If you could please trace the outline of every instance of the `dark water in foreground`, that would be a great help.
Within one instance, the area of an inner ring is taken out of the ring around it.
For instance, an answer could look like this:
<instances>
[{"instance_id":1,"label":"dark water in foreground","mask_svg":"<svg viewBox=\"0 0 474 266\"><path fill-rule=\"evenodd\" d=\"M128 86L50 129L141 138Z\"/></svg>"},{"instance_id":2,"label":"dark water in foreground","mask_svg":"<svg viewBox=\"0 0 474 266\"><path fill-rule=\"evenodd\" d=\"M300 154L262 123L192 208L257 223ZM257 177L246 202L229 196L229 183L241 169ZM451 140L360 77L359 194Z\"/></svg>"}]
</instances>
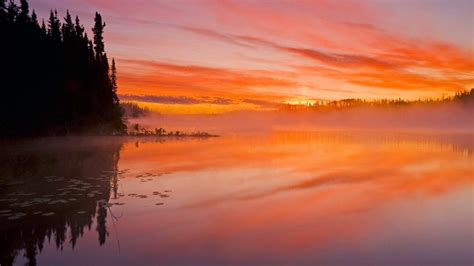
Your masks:
<instances>
[{"instance_id":1,"label":"dark water in foreground","mask_svg":"<svg viewBox=\"0 0 474 266\"><path fill-rule=\"evenodd\" d=\"M249 136L227 136L209 139L98 138L63 138L3 143L0 165L0 265L35 263L45 265L242 265L360 264L365 265L474 265L474 233L474 139L472 134L449 134L341 132L274 132L269 134Z\"/></svg>"}]
</instances>

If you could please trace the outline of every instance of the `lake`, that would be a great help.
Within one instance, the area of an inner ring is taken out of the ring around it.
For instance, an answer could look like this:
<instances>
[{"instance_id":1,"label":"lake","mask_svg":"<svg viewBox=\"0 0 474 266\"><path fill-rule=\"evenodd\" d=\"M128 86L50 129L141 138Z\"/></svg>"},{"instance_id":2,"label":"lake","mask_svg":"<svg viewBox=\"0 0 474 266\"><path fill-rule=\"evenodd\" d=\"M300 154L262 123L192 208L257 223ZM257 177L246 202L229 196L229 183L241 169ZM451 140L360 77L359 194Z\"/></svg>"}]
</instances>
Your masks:
<instances>
[{"instance_id":1,"label":"lake","mask_svg":"<svg viewBox=\"0 0 474 266\"><path fill-rule=\"evenodd\" d=\"M275 131L259 134L239 134L203 139L183 138L81 137L49 138L2 143L0 183L0 265L35 263L43 265L270 265L472 265L474 261L474 155L474 135L470 133L450 133L314 130L310 131Z\"/></svg>"}]
</instances>

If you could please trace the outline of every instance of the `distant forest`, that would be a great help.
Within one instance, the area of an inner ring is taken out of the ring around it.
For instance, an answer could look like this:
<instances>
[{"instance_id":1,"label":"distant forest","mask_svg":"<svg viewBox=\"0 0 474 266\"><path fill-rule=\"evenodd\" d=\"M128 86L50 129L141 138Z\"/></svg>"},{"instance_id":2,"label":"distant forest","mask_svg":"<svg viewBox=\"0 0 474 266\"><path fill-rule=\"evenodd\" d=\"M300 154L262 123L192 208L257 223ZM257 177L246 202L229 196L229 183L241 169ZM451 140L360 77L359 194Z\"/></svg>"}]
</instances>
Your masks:
<instances>
[{"instance_id":1,"label":"distant forest","mask_svg":"<svg viewBox=\"0 0 474 266\"><path fill-rule=\"evenodd\" d=\"M39 22L34 10L30 14L30 10L27 0L21 0L19 5L12 1L0 0L0 46L1 56L0 65L2 73L0 82L3 101L0 105L0 136L11 136L63 135L74 134L122 134L127 132L116 91L117 87L115 61L111 60L111 66L106 54L103 36L105 25L100 14L96 13L92 30L93 36L89 38L77 15L74 19L67 11L64 18L60 19L56 10L50 12L49 20Z\"/></svg>"},{"instance_id":2,"label":"distant forest","mask_svg":"<svg viewBox=\"0 0 474 266\"><path fill-rule=\"evenodd\" d=\"M314 103L302 104L292 104L281 105L279 109L292 111L307 110L314 110L318 111L323 110L332 110L362 107L393 107L416 106L429 106L454 103L466 108L474 108L474 87L473 89L464 91L457 92L453 97L438 99L417 100L411 101L399 99L366 100L357 98L353 99L346 99L330 101L322 101Z\"/></svg>"}]
</instances>

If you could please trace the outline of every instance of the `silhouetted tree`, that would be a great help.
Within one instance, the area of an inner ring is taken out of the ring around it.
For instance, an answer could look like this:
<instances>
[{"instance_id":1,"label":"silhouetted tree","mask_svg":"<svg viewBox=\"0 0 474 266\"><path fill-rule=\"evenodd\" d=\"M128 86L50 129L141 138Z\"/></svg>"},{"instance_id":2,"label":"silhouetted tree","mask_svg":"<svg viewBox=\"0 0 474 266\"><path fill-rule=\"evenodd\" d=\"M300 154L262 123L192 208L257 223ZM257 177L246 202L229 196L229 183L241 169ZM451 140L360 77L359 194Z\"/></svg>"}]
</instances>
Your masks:
<instances>
[{"instance_id":1,"label":"silhouetted tree","mask_svg":"<svg viewBox=\"0 0 474 266\"><path fill-rule=\"evenodd\" d=\"M45 24L44 19L42 20L41 29L42 37L45 37L47 33L46 25Z\"/></svg>"},{"instance_id":2,"label":"silhouetted tree","mask_svg":"<svg viewBox=\"0 0 474 266\"><path fill-rule=\"evenodd\" d=\"M116 68L115 61L113 58L112 60L111 77L110 77L113 88L113 90L115 93L117 89L117 85Z\"/></svg>"},{"instance_id":3,"label":"silhouetted tree","mask_svg":"<svg viewBox=\"0 0 474 266\"><path fill-rule=\"evenodd\" d=\"M29 5L27 1L25 0L21 0L20 3L20 11L18 15L18 22L21 23L25 23L29 21L30 20L29 13Z\"/></svg>"},{"instance_id":4,"label":"silhouetted tree","mask_svg":"<svg viewBox=\"0 0 474 266\"><path fill-rule=\"evenodd\" d=\"M93 27L92 31L94 34L93 42L94 44L94 50L97 60L99 61L103 59L102 57L103 57L105 50L105 46L103 40L103 35L104 29L106 25L107 24L103 23L101 15L97 12L96 12L94 21L95 21L94 27Z\"/></svg>"},{"instance_id":5,"label":"silhouetted tree","mask_svg":"<svg viewBox=\"0 0 474 266\"><path fill-rule=\"evenodd\" d=\"M18 14L18 7L14 2L13 0L10 0L9 4L7 8L7 18L8 22L12 23L15 22L16 19Z\"/></svg>"},{"instance_id":6,"label":"silhouetted tree","mask_svg":"<svg viewBox=\"0 0 474 266\"><path fill-rule=\"evenodd\" d=\"M119 100L117 94L116 94L118 86L117 85L117 72L114 57L112 60L111 74L110 77L110 81L112 85L112 89L114 94L114 99L115 103L119 103Z\"/></svg>"},{"instance_id":7,"label":"silhouetted tree","mask_svg":"<svg viewBox=\"0 0 474 266\"><path fill-rule=\"evenodd\" d=\"M46 25L43 19L40 27L35 11L30 14L27 0L20 0L20 7L12 0L7 5L5 0L0 0L0 50L2 54L0 66L4 71L2 78L2 85L0 89L7 101L0 105L0 135L6 136L29 135L59 135L91 132L120 134L126 132L126 127L123 122L122 113L116 92L117 88L116 65L112 61L112 71L109 67L103 36L105 24L100 14L96 13L92 40L89 39L78 17L73 21L71 14L67 11L62 24L59 19L57 11L52 9Z\"/></svg>"},{"instance_id":8,"label":"silhouetted tree","mask_svg":"<svg viewBox=\"0 0 474 266\"><path fill-rule=\"evenodd\" d=\"M35 10L33 10L32 13L31 17L31 21L34 25L35 27L39 27L39 22L38 24L37 16Z\"/></svg>"},{"instance_id":9,"label":"silhouetted tree","mask_svg":"<svg viewBox=\"0 0 474 266\"><path fill-rule=\"evenodd\" d=\"M50 13L50 15L48 23L49 26L48 33L52 39L52 40L56 42L60 42L61 40L61 24L58 18L57 17L57 11L55 10L51 10Z\"/></svg>"},{"instance_id":10,"label":"silhouetted tree","mask_svg":"<svg viewBox=\"0 0 474 266\"><path fill-rule=\"evenodd\" d=\"M75 29L76 37L78 38L82 38L84 33L84 28L80 23L79 18L80 17L76 16L75 21L75 27L74 25Z\"/></svg>"},{"instance_id":11,"label":"silhouetted tree","mask_svg":"<svg viewBox=\"0 0 474 266\"><path fill-rule=\"evenodd\" d=\"M63 23L62 28L62 34L64 42L70 42L75 36L75 29L74 25L72 21L71 14L70 16L69 11L67 11L66 16L64 19L65 23Z\"/></svg>"},{"instance_id":12,"label":"silhouetted tree","mask_svg":"<svg viewBox=\"0 0 474 266\"><path fill-rule=\"evenodd\" d=\"M0 0L0 23L4 23L4 22L6 19L6 0Z\"/></svg>"}]
</instances>

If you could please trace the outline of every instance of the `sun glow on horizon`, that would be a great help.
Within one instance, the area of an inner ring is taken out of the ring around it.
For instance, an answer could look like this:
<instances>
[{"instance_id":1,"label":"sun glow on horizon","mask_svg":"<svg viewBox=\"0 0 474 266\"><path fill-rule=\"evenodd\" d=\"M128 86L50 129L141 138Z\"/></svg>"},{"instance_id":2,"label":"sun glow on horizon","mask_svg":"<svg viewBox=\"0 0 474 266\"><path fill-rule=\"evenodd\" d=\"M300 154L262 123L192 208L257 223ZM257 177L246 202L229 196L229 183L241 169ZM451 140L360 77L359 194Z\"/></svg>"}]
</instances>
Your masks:
<instances>
[{"instance_id":1,"label":"sun glow on horizon","mask_svg":"<svg viewBox=\"0 0 474 266\"><path fill-rule=\"evenodd\" d=\"M137 104L141 107L145 107L154 112L161 114L180 114L199 115L203 114L208 115L225 113L238 111L249 110L260 111L265 110L256 105L247 103L241 103L225 105L211 104L207 103L195 104L175 104L155 103L151 102L131 101Z\"/></svg>"}]
</instances>

